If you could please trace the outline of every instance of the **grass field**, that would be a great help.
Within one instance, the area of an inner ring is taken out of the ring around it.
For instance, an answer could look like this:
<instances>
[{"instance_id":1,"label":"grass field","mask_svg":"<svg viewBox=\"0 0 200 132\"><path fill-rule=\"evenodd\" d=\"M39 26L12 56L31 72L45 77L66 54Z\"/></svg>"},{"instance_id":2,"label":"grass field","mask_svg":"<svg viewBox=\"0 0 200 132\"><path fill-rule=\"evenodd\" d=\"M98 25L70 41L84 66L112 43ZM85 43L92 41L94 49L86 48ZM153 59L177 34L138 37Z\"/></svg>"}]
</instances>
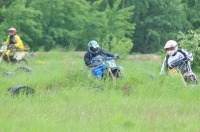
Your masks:
<instances>
[{"instance_id":1,"label":"grass field","mask_svg":"<svg viewBox=\"0 0 200 132\"><path fill-rule=\"evenodd\" d=\"M163 131L178 132L196 132L200 131L200 86L184 86L181 80L178 76L170 76L160 77L159 72L162 61L143 61L124 58L117 61L119 65L124 67L123 73L125 78L116 81L106 80L97 81L94 77L88 74L88 69L84 66L83 57L72 52L62 52L52 51L50 52L40 52L36 55L28 58L29 64L33 71L30 73L20 72L8 77L0 76L1 83L0 86L0 132L34 132L38 131L42 132L46 131L51 132L59 131L68 132L78 132L82 131L89 132L112 132L155 131L159 132ZM32 96L11 96L7 88L23 85L35 88L35 94ZM1 63L0 66L12 72L19 66Z\"/></svg>"}]
</instances>

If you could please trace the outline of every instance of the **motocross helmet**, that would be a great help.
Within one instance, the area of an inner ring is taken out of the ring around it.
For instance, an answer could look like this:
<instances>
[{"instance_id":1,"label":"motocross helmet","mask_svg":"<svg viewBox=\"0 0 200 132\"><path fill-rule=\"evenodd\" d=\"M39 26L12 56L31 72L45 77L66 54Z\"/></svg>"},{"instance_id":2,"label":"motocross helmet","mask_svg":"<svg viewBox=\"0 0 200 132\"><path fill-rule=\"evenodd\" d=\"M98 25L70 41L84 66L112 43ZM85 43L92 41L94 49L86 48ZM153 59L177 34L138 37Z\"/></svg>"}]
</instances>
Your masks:
<instances>
[{"instance_id":1,"label":"motocross helmet","mask_svg":"<svg viewBox=\"0 0 200 132\"><path fill-rule=\"evenodd\" d=\"M89 40L88 47L89 51L92 53L97 53L100 47L97 41L93 40L91 40L90 42Z\"/></svg>"},{"instance_id":2,"label":"motocross helmet","mask_svg":"<svg viewBox=\"0 0 200 132\"><path fill-rule=\"evenodd\" d=\"M14 29L13 27L9 29L8 30L9 35L15 35L17 31L15 27Z\"/></svg>"},{"instance_id":3,"label":"motocross helmet","mask_svg":"<svg viewBox=\"0 0 200 132\"><path fill-rule=\"evenodd\" d=\"M168 55L173 56L171 55L175 55L173 54L176 53L178 49L178 45L176 41L172 40L168 40L170 41L167 41L164 47L165 50L167 51Z\"/></svg>"}]
</instances>

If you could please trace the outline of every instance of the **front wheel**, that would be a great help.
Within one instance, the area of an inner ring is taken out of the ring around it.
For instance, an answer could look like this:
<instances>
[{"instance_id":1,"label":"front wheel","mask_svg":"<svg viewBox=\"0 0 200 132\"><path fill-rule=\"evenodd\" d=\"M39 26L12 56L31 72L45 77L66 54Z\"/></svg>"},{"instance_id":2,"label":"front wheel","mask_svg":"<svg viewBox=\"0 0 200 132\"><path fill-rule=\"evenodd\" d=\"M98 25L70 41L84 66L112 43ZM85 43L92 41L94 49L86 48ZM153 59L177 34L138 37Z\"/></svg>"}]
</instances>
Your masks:
<instances>
[{"instance_id":1,"label":"front wheel","mask_svg":"<svg viewBox=\"0 0 200 132\"><path fill-rule=\"evenodd\" d=\"M112 70L110 68L106 68L103 73L103 79L106 80L108 78L113 79L111 80L115 80L115 77Z\"/></svg>"},{"instance_id":2,"label":"front wheel","mask_svg":"<svg viewBox=\"0 0 200 132\"><path fill-rule=\"evenodd\" d=\"M115 75L115 78L122 79L122 75L121 71L117 69L118 70L114 70L113 73L114 77Z\"/></svg>"}]
</instances>

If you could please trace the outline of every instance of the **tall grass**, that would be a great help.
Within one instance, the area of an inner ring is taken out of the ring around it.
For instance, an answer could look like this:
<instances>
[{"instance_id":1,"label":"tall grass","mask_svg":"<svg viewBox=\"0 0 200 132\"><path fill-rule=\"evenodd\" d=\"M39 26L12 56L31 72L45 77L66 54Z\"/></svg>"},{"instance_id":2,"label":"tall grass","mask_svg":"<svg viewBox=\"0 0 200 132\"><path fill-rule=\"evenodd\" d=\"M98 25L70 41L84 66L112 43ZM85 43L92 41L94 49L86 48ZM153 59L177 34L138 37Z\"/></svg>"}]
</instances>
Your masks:
<instances>
[{"instance_id":1,"label":"tall grass","mask_svg":"<svg viewBox=\"0 0 200 132\"><path fill-rule=\"evenodd\" d=\"M30 73L19 72L7 77L0 76L1 81L0 88L0 131L49 131L78 131L96 132L109 131L160 131L200 131L200 93L199 86L184 86L180 78L176 76L159 77L158 75L161 62L142 61L133 61L126 59L117 61L119 65L124 67L123 73L125 77L121 80L112 81L108 79L99 81L92 76L88 74L88 69L84 66L83 57L72 52L63 52L53 51L51 52L39 52L36 56L29 58L29 66L34 70ZM7 89L14 86L20 86L23 85L35 88L35 95L26 97L22 95L14 97L10 96ZM0 65L10 71L14 71L18 66L3 63Z\"/></svg>"}]
</instances>

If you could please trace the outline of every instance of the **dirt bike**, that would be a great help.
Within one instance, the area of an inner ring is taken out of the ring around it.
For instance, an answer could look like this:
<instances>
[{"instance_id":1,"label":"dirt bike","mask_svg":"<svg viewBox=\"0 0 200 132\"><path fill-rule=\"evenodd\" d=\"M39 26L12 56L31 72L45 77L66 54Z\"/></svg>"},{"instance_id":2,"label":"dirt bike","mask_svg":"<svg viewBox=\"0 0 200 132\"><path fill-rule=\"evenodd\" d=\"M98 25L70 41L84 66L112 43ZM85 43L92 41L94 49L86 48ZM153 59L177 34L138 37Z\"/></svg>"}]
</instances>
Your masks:
<instances>
[{"instance_id":1,"label":"dirt bike","mask_svg":"<svg viewBox=\"0 0 200 132\"><path fill-rule=\"evenodd\" d=\"M117 65L117 64L114 57L108 57L104 58L100 61L104 62L102 63L106 65L106 69L104 70L103 77L105 80L108 76L109 77L113 80L119 78L117 79L122 79L123 76L122 75L121 70L125 68L122 67Z\"/></svg>"},{"instance_id":2,"label":"dirt bike","mask_svg":"<svg viewBox=\"0 0 200 132\"><path fill-rule=\"evenodd\" d=\"M28 65L28 61L24 58L27 53L28 52L21 52L17 51L17 49L13 47L9 47L8 45L3 45L0 50L0 63L3 61L10 63L24 65Z\"/></svg>"},{"instance_id":3,"label":"dirt bike","mask_svg":"<svg viewBox=\"0 0 200 132\"><path fill-rule=\"evenodd\" d=\"M196 75L194 75L190 72L187 71L188 66L187 64L187 60L182 61L178 62L178 64L171 69L170 69L168 73L170 74L168 75L176 75L180 76L184 84L184 85L193 84L198 84L198 82L195 76Z\"/></svg>"}]
</instances>

